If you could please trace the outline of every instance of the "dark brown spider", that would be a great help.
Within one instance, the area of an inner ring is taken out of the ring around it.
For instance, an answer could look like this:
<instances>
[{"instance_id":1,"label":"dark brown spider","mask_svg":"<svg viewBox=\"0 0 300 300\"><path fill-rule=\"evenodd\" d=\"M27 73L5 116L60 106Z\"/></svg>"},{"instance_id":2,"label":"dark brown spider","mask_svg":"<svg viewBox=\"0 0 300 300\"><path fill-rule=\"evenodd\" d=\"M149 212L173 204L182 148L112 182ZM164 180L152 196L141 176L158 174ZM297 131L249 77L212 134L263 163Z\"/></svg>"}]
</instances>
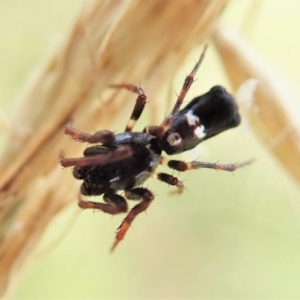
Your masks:
<instances>
[{"instance_id":1,"label":"dark brown spider","mask_svg":"<svg viewBox=\"0 0 300 300\"><path fill-rule=\"evenodd\" d=\"M93 144L100 144L86 148L81 158L62 158L60 163L64 167L74 166L73 175L76 179L83 180L81 187L81 194L86 196L103 195L104 203L85 201L80 196L79 203L80 208L98 209L113 215L127 212L128 208L125 197L130 200L136 200L141 201L132 208L123 221L118 229L115 240L110 250L114 250L117 245L124 237L131 224L137 215L146 210L155 197L149 189L140 186L151 176L163 182L177 187L180 193L183 188L183 183L174 176L164 173L155 173L159 164L167 164L172 170L183 171L201 168L208 168L229 171L233 171L249 162L237 164L225 164L209 163L198 161L187 162L176 160L168 160L161 155L163 151L170 155L180 153L192 149L201 142L228 129L238 126L240 122L240 118L237 105L233 97L221 86L214 86L207 93L195 98L180 111L180 107L194 79L196 73L204 57L207 45L204 49L192 71L186 78L177 100L170 114L159 126L147 126L143 132L132 132L133 127L142 114L147 98L143 90L139 87L126 83L111 85L118 89L124 88L137 94L136 103L124 133L115 134L107 130L99 131L93 134L89 134L68 126L65 127L65 133L69 135L76 140ZM124 190L125 198L116 192Z\"/></svg>"}]
</instances>

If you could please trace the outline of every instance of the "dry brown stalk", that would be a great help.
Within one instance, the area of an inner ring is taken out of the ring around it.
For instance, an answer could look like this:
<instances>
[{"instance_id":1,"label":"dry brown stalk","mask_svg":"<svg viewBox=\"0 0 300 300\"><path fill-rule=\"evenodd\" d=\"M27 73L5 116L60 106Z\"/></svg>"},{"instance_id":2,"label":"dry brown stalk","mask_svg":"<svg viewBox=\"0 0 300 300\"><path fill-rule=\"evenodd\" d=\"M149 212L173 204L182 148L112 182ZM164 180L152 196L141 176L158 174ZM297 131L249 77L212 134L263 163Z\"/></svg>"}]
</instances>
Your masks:
<instances>
[{"instance_id":1,"label":"dry brown stalk","mask_svg":"<svg viewBox=\"0 0 300 300\"><path fill-rule=\"evenodd\" d=\"M140 0L106 1L86 1L72 29L27 85L19 100L7 135L8 137L0 159L1 206L0 219L1 238L0 251L0 289L2 296L15 281L21 268L31 255L44 230L57 212L70 203L75 203L78 191L78 185L69 172L62 171L59 165L59 155L62 148L68 156L79 155L85 145L72 141L63 135L63 125L70 122L76 127L91 133L97 128L113 128L113 123L122 115L129 115L133 103L120 98L114 91L107 91L107 85L126 80L137 84L142 78L153 99L159 99L158 93L176 71L187 54L194 46L202 43L208 36L216 19L228 1L185 0L181 1L144 1ZM155 109L155 100L148 104L148 109Z\"/></svg>"},{"instance_id":2,"label":"dry brown stalk","mask_svg":"<svg viewBox=\"0 0 300 300\"><path fill-rule=\"evenodd\" d=\"M239 104L244 108L244 112L248 117L252 128L260 140L267 148L280 162L283 166L296 180L300 185L300 135L296 128L292 123L292 117L288 115L283 103L286 103L285 99L289 97L289 92L285 86L278 80L279 77L267 68L265 63L246 43L242 37L236 33L233 29L219 25L216 29L214 36L214 41L223 61L224 65L235 90L239 88L241 84L250 79L255 79L257 83L253 96L252 103L242 102Z\"/></svg>"}]
</instances>

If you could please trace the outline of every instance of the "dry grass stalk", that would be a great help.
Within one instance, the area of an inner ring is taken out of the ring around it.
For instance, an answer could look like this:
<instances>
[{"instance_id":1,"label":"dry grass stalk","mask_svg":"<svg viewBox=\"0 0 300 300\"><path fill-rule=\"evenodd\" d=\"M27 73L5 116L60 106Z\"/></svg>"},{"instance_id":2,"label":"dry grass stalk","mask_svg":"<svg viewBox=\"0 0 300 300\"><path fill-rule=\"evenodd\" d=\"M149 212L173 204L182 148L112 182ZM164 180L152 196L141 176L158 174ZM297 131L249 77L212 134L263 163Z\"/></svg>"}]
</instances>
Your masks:
<instances>
[{"instance_id":1,"label":"dry grass stalk","mask_svg":"<svg viewBox=\"0 0 300 300\"><path fill-rule=\"evenodd\" d=\"M253 53L250 48L240 36L231 29L223 26L217 26L214 36L214 41L223 61L225 67L235 91L247 80L253 78L258 82L252 100L252 105L247 105L250 103L240 103L248 117L254 131L264 145L271 151L284 167L296 180L300 185L300 142L299 133L291 122L292 118L288 114L283 104L290 93L282 85L274 73L269 71L259 57Z\"/></svg>"},{"instance_id":2,"label":"dry grass stalk","mask_svg":"<svg viewBox=\"0 0 300 300\"><path fill-rule=\"evenodd\" d=\"M165 1L95 1L86 1L73 28L57 49L34 76L21 96L13 118L7 141L0 160L1 203L0 222L1 235L0 254L0 289L2 296L16 279L20 269L31 255L36 244L54 215L69 203L77 200L78 185L69 172L61 171L59 164L59 153L63 148L68 156L79 155L85 145L75 143L63 135L63 125L71 121L74 126L92 133L95 128L113 128L113 124L120 115L131 113L133 95L129 95L130 101L125 102L113 91L107 91L107 85L126 80L137 84L142 78L147 90L151 91L151 99L158 99L158 91L167 84L171 74L175 74L183 59L192 48L205 40L210 33L214 22L228 1L209 1L191 0L171 2ZM155 108L155 101L148 103L148 109Z\"/></svg>"}]
</instances>

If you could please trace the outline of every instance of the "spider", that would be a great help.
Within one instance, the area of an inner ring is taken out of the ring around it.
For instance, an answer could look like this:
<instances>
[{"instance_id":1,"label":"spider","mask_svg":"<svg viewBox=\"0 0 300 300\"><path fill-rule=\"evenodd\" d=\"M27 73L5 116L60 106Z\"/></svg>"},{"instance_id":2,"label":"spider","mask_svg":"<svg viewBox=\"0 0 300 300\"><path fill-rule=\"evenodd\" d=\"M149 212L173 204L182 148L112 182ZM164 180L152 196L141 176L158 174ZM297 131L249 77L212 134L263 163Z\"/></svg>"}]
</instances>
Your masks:
<instances>
[{"instance_id":1,"label":"spider","mask_svg":"<svg viewBox=\"0 0 300 300\"><path fill-rule=\"evenodd\" d=\"M118 89L126 89L137 94L136 103L124 132L117 134L107 130L102 130L92 134L86 133L67 125L64 132L76 140L93 144L98 144L87 148L83 153L83 157L77 158L66 158L62 157L60 162L63 167L73 166L73 176L82 181L78 206L84 209L97 209L112 215L127 212L128 208L126 199L140 201L129 212L117 230L115 240L111 248L111 252L123 238L137 215L146 210L154 199L153 193L142 185L150 176L177 188L179 193L183 190L183 183L174 176L164 173L157 173L156 170L159 164L165 164L173 170L182 171L204 168L233 171L249 162L234 164L222 164L197 161L186 162L178 160L169 160L162 156L163 151L170 155L181 153L194 148L201 142L231 128L238 126L241 120L235 100L222 86L214 86L206 93L195 98L180 111L181 104L194 80L195 75L205 55L207 45L206 45L192 71L186 78L176 102L171 112L159 126L148 126L141 132L133 132L134 125L141 115L145 106L147 97L142 88L128 83L115 84L110 87ZM83 200L82 196L94 196L103 195L104 203ZM118 191L124 191L125 197L119 194Z\"/></svg>"}]
</instances>

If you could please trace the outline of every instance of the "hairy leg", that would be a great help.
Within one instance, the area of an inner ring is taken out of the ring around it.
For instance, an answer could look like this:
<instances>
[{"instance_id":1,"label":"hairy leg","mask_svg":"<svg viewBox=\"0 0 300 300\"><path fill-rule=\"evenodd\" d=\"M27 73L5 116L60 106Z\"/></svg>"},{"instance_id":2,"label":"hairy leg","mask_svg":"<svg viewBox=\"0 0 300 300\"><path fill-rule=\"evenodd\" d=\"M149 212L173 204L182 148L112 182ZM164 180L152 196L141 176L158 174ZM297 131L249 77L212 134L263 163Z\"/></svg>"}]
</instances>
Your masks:
<instances>
[{"instance_id":1,"label":"hairy leg","mask_svg":"<svg viewBox=\"0 0 300 300\"><path fill-rule=\"evenodd\" d=\"M231 164L227 164L211 163L199 161L186 162L177 160L171 160L167 162L167 165L172 169L179 171L184 171L203 168L206 168L218 170L228 171L232 172L239 168L240 168L252 163L253 160L243 161L245 162Z\"/></svg>"},{"instance_id":2,"label":"hairy leg","mask_svg":"<svg viewBox=\"0 0 300 300\"><path fill-rule=\"evenodd\" d=\"M69 158L61 157L60 164L64 167L76 166L80 167L85 166L90 166L110 163L116 161L121 160L128 157L132 155L132 151L131 147L127 146L121 146L106 154L100 154L92 156L83 157L75 158Z\"/></svg>"},{"instance_id":3,"label":"hairy leg","mask_svg":"<svg viewBox=\"0 0 300 300\"><path fill-rule=\"evenodd\" d=\"M80 195L78 203L79 207L85 209L97 209L102 211L106 213L114 215L115 214L127 212L128 207L125 198L117 194L104 194L103 198L106 203L87 201L83 200Z\"/></svg>"},{"instance_id":4,"label":"hairy leg","mask_svg":"<svg viewBox=\"0 0 300 300\"><path fill-rule=\"evenodd\" d=\"M141 198L141 202L133 207L121 224L118 229L115 240L111 248L111 252L115 249L117 245L124 237L136 216L147 209L150 204L154 199L154 195L148 189L144 188L134 188L134 189L126 191L125 190L125 194L128 199L135 200L140 200Z\"/></svg>"},{"instance_id":5,"label":"hairy leg","mask_svg":"<svg viewBox=\"0 0 300 300\"><path fill-rule=\"evenodd\" d=\"M134 85L125 83L120 83L122 84L114 84L109 86L115 88L121 89L119 88L126 88L126 89L135 93L138 94L134 108L130 118L126 126L125 132L131 132L136 122L140 117L142 113L145 106L147 97L144 92L143 89Z\"/></svg>"},{"instance_id":6,"label":"hairy leg","mask_svg":"<svg viewBox=\"0 0 300 300\"><path fill-rule=\"evenodd\" d=\"M105 145L107 144L111 144L114 140L114 133L107 130L98 131L93 134L90 134L79 130L74 128L70 125L66 125L65 127L65 131L64 132L69 135L74 139L78 141L92 143L101 143Z\"/></svg>"}]
</instances>

